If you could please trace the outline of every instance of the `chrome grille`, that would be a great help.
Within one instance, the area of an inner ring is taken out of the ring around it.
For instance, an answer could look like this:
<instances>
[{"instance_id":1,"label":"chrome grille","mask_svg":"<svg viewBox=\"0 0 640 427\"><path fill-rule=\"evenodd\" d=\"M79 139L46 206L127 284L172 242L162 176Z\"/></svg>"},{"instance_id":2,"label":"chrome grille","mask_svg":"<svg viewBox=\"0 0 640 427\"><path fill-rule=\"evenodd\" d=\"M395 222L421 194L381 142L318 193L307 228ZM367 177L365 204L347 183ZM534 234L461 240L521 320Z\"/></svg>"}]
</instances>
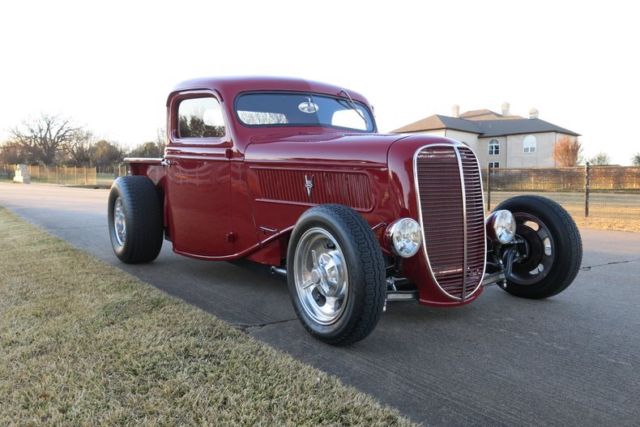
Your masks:
<instances>
[{"instance_id":1,"label":"chrome grille","mask_svg":"<svg viewBox=\"0 0 640 427\"><path fill-rule=\"evenodd\" d=\"M486 247L482 185L478 163L474 154L468 147L461 145L434 145L421 148L415 155L415 174L424 240L425 254L435 280L442 290L455 299L464 300L476 291L481 283L485 265Z\"/></svg>"}]
</instances>

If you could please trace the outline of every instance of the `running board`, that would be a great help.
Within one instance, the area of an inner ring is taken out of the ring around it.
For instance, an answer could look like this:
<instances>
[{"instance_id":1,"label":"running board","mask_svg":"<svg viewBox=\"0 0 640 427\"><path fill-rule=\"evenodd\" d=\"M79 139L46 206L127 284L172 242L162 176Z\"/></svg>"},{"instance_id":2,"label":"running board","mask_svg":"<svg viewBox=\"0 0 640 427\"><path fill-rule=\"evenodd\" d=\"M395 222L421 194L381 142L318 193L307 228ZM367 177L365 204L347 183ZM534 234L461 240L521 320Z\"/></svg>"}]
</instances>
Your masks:
<instances>
[{"instance_id":1,"label":"running board","mask_svg":"<svg viewBox=\"0 0 640 427\"><path fill-rule=\"evenodd\" d=\"M286 278L287 274L287 270L286 269L273 266L272 266L270 270L272 275L278 275Z\"/></svg>"},{"instance_id":2,"label":"running board","mask_svg":"<svg viewBox=\"0 0 640 427\"><path fill-rule=\"evenodd\" d=\"M386 300L391 302L400 301L414 301L418 300L418 291L388 291L386 295Z\"/></svg>"},{"instance_id":3,"label":"running board","mask_svg":"<svg viewBox=\"0 0 640 427\"><path fill-rule=\"evenodd\" d=\"M398 279L396 278L387 278L387 282L388 290L386 296L386 301L413 301L418 300L418 292L414 290L406 291L395 290L395 285L402 282L407 280L403 278ZM272 266L270 270L271 274L276 275L283 277L287 277L287 270L283 268Z\"/></svg>"}]
</instances>

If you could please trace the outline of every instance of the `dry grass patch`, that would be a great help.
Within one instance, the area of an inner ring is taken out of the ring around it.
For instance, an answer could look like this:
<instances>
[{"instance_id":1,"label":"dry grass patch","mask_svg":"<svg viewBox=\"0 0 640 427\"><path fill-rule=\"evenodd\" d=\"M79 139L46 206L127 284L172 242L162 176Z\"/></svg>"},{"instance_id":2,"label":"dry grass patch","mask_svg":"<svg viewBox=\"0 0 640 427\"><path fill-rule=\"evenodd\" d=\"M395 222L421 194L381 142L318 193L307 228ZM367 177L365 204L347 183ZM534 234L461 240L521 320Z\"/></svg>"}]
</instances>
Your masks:
<instances>
[{"instance_id":1,"label":"dry grass patch","mask_svg":"<svg viewBox=\"0 0 640 427\"><path fill-rule=\"evenodd\" d=\"M605 230L635 232L640 232L640 219L633 219L623 218L619 219L609 218L594 218L574 217L575 221L580 228Z\"/></svg>"},{"instance_id":2,"label":"dry grass patch","mask_svg":"<svg viewBox=\"0 0 640 427\"><path fill-rule=\"evenodd\" d=\"M393 410L383 407L371 398L327 375L257 341L210 315L169 296L112 266L107 265L30 225L0 207L0 407L0 425L21 424L63 424L86 425L104 424L143 425L209 424L316 425L320 424L405 425L410 423Z\"/></svg>"}]
</instances>

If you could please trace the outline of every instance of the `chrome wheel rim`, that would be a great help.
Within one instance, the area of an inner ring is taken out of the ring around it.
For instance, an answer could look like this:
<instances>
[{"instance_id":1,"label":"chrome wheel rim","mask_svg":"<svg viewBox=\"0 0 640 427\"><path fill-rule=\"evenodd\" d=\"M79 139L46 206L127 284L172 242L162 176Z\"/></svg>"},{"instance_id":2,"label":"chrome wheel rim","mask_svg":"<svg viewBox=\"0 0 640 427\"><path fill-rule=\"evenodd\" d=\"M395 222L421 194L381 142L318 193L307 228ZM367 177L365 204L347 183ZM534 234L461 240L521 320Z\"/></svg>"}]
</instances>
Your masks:
<instances>
[{"instance_id":1,"label":"chrome wheel rim","mask_svg":"<svg viewBox=\"0 0 640 427\"><path fill-rule=\"evenodd\" d=\"M517 224L516 236L523 240L523 248L526 255L523 260L516 262L513 266L509 281L522 285L530 285L538 283L548 275L556 259L556 249L552 235L546 224L539 218L533 215L526 213L518 212L514 214Z\"/></svg>"},{"instance_id":2,"label":"chrome wheel rim","mask_svg":"<svg viewBox=\"0 0 640 427\"><path fill-rule=\"evenodd\" d=\"M348 296L348 273L345 258L340 246L334 237L328 232L321 228L315 227L306 231L301 237L297 245L294 259L293 272L298 299L305 313L315 322L322 325L329 325L336 322L344 311Z\"/></svg>"},{"instance_id":3,"label":"chrome wheel rim","mask_svg":"<svg viewBox=\"0 0 640 427\"><path fill-rule=\"evenodd\" d=\"M126 232L127 234L125 216L123 204L121 197L117 197L114 204L113 220L114 226L114 234L117 242L119 246L124 246L126 239Z\"/></svg>"}]
</instances>

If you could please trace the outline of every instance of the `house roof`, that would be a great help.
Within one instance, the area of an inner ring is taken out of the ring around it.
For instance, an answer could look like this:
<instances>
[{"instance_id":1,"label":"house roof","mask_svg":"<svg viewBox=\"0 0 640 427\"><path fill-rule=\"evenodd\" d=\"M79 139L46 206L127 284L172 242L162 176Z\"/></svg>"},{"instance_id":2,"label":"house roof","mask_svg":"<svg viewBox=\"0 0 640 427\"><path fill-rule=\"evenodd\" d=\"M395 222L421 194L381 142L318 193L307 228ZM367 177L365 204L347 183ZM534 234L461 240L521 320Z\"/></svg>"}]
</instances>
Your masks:
<instances>
[{"instance_id":1,"label":"house roof","mask_svg":"<svg viewBox=\"0 0 640 427\"><path fill-rule=\"evenodd\" d=\"M461 118L469 120L500 120L523 119L523 117L516 115L504 115L493 111L488 109L481 109L477 110L473 110L467 111L461 114L460 117Z\"/></svg>"},{"instance_id":2,"label":"house roof","mask_svg":"<svg viewBox=\"0 0 640 427\"><path fill-rule=\"evenodd\" d=\"M556 132L575 136L579 136L579 134L546 121L536 118L531 119L487 120L474 122L482 129L481 137L488 137L521 134L548 132Z\"/></svg>"},{"instance_id":3,"label":"house roof","mask_svg":"<svg viewBox=\"0 0 640 427\"><path fill-rule=\"evenodd\" d=\"M420 120L397 129L392 132L397 133L405 133L418 132L428 130L451 129L473 133L480 134L483 132L476 126L476 123L472 121L459 118L441 115L433 115Z\"/></svg>"},{"instance_id":4,"label":"house roof","mask_svg":"<svg viewBox=\"0 0 640 427\"><path fill-rule=\"evenodd\" d=\"M547 132L556 132L576 136L580 134L537 118L527 119L516 116L501 116L501 118L492 120L480 119L478 117L487 115L484 109L465 113L477 113L472 119L466 118L460 118L441 115L433 115L397 129L392 132L397 133L409 133L433 130L449 129L478 134L479 137L490 137L519 134L523 134ZM489 110L485 110L492 114L497 114Z\"/></svg>"}]
</instances>

